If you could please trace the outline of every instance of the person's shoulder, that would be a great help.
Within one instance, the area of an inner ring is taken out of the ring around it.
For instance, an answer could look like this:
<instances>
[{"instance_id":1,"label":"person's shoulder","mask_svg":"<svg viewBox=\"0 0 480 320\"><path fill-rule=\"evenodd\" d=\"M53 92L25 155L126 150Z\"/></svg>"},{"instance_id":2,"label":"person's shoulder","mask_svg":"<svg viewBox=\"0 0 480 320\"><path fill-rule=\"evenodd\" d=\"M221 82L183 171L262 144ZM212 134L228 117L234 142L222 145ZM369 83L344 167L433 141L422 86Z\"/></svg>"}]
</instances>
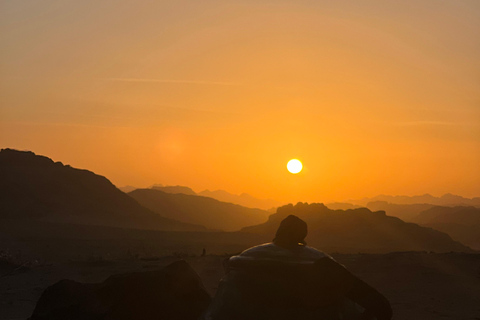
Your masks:
<instances>
[{"instance_id":1,"label":"person's shoulder","mask_svg":"<svg viewBox=\"0 0 480 320\"><path fill-rule=\"evenodd\" d=\"M279 247L272 243L265 243L263 244L251 247L245 250L240 253L240 256L255 256L262 255L267 252L269 253L271 252L278 251Z\"/></svg>"},{"instance_id":2,"label":"person's shoulder","mask_svg":"<svg viewBox=\"0 0 480 320\"><path fill-rule=\"evenodd\" d=\"M242 252L238 257L249 258L266 258L284 260L305 260L314 261L322 258L329 257L329 255L321 251L309 246L300 245L292 249L288 249L274 244L275 243L267 243L252 247Z\"/></svg>"},{"instance_id":3,"label":"person's shoulder","mask_svg":"<svg viewBox=\"0 0 480 320\"><path fill-rule=\"evenodd\" d=\"M301 246L302 248L302 255L309 257L315 260L323 258L328 258L332 259L330 255L313 247L307 246Z\"/></svg>"}]
</instances>

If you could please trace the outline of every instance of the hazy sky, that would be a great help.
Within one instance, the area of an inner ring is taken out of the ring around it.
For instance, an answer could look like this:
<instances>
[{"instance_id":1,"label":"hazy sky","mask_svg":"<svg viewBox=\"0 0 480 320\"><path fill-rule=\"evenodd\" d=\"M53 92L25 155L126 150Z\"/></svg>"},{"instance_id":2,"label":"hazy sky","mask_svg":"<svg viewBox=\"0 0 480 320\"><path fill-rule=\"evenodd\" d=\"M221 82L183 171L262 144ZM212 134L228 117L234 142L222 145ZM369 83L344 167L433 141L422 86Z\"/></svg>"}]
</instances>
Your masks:
<instances>
[{"instance_id":1,"label":"hazy sky","mask_svg":"<svg viewBox=\"0 0 480 320\"><path fill-rule=\"evenodd\" d=\"M385 194L441 194L449 192L472 197L480 194L480 1L443 0L307 1L258 0L228 1L27 0L0 1L0 146L31 151L105 176L118 186L129 185L144 187L155 183L188 185L197 191L205 189L224 189L234 193L247 192L258 197L290 201L327 201ZM285 165L293 157L304 162L304 171L298 175L288 174Z\"/></svg>"}]
</instances>

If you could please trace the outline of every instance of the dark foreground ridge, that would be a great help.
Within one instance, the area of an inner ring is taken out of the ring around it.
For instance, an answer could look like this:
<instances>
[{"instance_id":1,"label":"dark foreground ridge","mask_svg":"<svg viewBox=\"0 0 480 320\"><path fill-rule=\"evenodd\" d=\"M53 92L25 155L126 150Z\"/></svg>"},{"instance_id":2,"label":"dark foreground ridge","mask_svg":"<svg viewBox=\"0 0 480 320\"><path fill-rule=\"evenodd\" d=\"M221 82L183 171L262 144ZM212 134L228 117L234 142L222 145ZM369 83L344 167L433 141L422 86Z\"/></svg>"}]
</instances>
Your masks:
<instances>
[{"instance_id":1,"label":"dark foreground ridge","mask_svg":"<svg viewBox=\"0 0 480 320\"><path fill-rule=\"evenodd\" d=\"M141 272L116 275L110 277L102 283L94 284L85 284L70 280L62 280L47 288L40 298L32 315L28 320L63 320L67 319L84 320L110 319L121 320L165 319L172 320L197 320L208 306L210 302L210 296L206 291L199 277L186 261L180 260L156 271Z\"/></svg>"}]
</instances>

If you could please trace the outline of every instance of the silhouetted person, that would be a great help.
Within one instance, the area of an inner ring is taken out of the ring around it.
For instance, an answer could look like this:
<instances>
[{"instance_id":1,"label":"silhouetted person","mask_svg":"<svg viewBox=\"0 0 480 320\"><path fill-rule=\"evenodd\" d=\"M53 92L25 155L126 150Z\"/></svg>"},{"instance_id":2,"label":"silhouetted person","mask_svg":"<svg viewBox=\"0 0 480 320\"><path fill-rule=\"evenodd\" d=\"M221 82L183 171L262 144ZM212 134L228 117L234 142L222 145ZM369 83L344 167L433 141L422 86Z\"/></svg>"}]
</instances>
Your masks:
<instances>
[{"instance_id":1,"label":"silhouetted person","mask_svg":"<svg viewBox=\"0 0 480 320\"><path fill-rule=\"evenodd\" d=\"M206 256L206 250L207 249L203 248L201 256L202 257Z\"/></svg>"},{"instance_id":2,"label":"silhouetted person","mask_svg":"<svg viewBox=\"0 0 480 320\"><path fill-rule=\"evenodd\" d=\"M268 319L323 320L342 320L366 319L391 320L392 310L386 298L373 288L352 274L325 253L310 247L306 246L307 224L296 216L290 215L281 222L272 243L263 244L246 250L239 255L231 257L227 263L227 274L221 282L216 295L205 317L206 320L264 320Z\"/></svg>"},{"instance_id":3,"label":"silhouetted person","mask_svg":"<svg viewBox=\"0 0 480 320\"><path fill-rule=\"evenodd\" d=\"M307 235L308 231L306 222L297 217L293 215L289 215L288 217L282 220L274 238L273 243L278 246L294 250L300 245L306 245L305 238Z\"/></svg>"}]
</instances>

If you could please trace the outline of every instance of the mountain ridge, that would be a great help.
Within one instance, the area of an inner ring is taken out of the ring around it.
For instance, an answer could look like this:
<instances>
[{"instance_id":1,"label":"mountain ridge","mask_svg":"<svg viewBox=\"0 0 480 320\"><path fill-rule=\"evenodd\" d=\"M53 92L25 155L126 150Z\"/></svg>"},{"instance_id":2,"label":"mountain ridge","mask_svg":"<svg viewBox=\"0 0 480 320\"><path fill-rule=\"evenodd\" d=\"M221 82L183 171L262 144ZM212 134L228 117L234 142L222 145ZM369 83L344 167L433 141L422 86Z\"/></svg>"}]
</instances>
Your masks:
<instances>
[{"instance_id":1,"label":"mountain ridge","mask_svg":"<svg viewBox=\"0 0 480 320\"><path fill-rule=\"evenodd\" d=\"M346 203L350 203L356 205L366 206L370 202L374 202L378 201L387 202L393 204L430 204L440 206L454 206L463 205L480 206L480 197L467 198L449 193L447 193L439 197L431 196L433 195L426 193L428 194L411 196L399 195L395 196L383 194L369 198L367 197L360 199L356 200L352 200L354 199L343 201Z\"/></svg>"},{"instance_id":2,"label":"mountain ridge","mask_svg":"<svg viewBox=\"0 0 480 320\"><path fill-rule=\"evenodd\" d=\"M387 216L384 211L373 212L366 208L342 210L332 210L320 203L301 203L291 204L278 208L276 213L270 216L266 223L254 226L243 228L242 232L262 234L275 234L276 228L282 219L291 214L296 215L308 224L308 231L307 242L315 247L331 247L350 248L359 252L423 251L446 252L454 251L473 252L471 248L451 239L446 233L412 223L407 223L398 218Z\"/></svg>"},{"instance_id":3,"label":"mountain ridge","mask_svg":"<svg viewBox=\"0 0 480 320\"><path fill-rule=\"evenodd\" d=\"M77 169L59 162L55 162L48 157L37 155L30 151L20 151L12 149L1 149L0 154L0 217L12 219L37 219L45 221L113 226L117 227L142 228L161 230L205 230L205 227L186 224L170 219L164 218L143 207L136 201L118 189L106 178L84 169Z\"/></svg>"},{"instance_id":4,"label":"mountain ridge","mask_svg":"<svg viewBox=\"0 0 480 320\"><path fill-rule=\"evenodd\" d=\"M423 211L416 216L412 221L421 225L433 228L448 234L453 238L477 250L480 250L480 209L472 206L464 206L448 207L434 206L427 210Z\"/></svg>"},{"instance_id":5,"label":"mountain ridge","mask_svg":"<svg viewBox=\"0 0 480 320\"><path fill-rule=\"evenodd\" d=\"M244 227L249 225L266 221L270 213L257 208L249 208L236 204L223 202L213 198L196 195L191 195L180 193L168 193L156 188L157 189L137 189L127 194L144 206L155 212L164 213L167 217L184 222L205 225L207 228L228 231L236 231Z\"/></svg>"},{"instance_id":6,"label":"mountain ridge","mask_svg":"<svg viewBox=\"0 0 480 320\"><path fill-rule=\"evenodd\" d=\"M212 198L222 202L230 203L240 205L244 207L268 210L283 205L281 202L270 199L261 199L254 197L247 193L234 194L224 190L217 190L211 191L207 189L199 192L196 192L192 189L190 187L178 185L169 185L155 184L150 187L150 189L160 190L167 193L176 194L181 194L194 195ZM128 193L137 189L147 189L145 188L137 188L130 186L127 186L118 188L127 193Z\"/></svg>"},{"instance_id":7,"label":"mountain ridge","mask_svg":"<svg viewBox=\"0 0 480 320\"><path fill-rule=\"evenodd\" d=\"M272 208L277 207L282 205L282 203L278 201L270 199L262 199L256 198L247 193L243 193L239 195L228 192L224 190L217 190L211 191L207 189L202 191L198 193L198 195L210 197L216 199L220 201L233 203L241 205L246 207L253 208L258 208L268 210Z\"/></svg>"}]
</instances>

